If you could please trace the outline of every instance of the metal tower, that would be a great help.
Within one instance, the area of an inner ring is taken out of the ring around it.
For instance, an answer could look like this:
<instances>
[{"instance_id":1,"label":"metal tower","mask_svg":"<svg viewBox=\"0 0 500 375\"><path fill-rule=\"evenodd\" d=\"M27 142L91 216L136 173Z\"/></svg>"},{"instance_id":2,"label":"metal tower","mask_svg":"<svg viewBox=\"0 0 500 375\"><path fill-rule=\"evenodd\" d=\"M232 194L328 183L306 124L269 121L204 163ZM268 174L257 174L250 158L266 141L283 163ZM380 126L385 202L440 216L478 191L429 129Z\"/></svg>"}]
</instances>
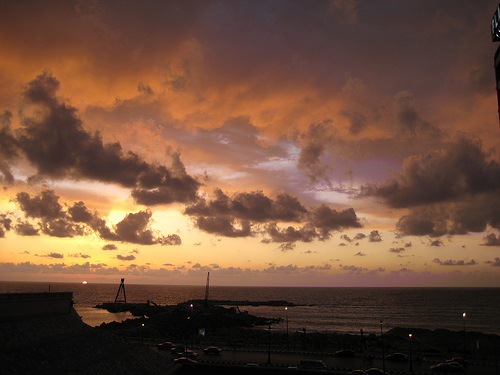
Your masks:
<instances>
[{"instance_id":1,"label":"metal tower","mask_svg":"<svg viewBox=\"0 0 500 375\"><path fill-rule=\"evenodd\" d=\"M117 295L116 295L114 303L126 303L126 298L124 282L124 278L121 278L121 283L118 290ZM120 294L120 291L123 290L123 299L121 300L118 299Z\"/></svg>"}]
</instances>

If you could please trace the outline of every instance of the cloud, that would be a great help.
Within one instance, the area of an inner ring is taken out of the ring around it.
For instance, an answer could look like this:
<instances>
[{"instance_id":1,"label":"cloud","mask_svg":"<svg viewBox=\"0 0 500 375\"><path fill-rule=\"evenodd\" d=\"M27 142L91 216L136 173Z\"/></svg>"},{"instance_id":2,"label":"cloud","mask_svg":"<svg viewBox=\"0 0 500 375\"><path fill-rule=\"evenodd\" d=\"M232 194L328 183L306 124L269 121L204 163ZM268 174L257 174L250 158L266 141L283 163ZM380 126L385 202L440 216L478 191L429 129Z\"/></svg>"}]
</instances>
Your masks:
<instances>
[{"instance_id":1,"label":"cloud","mask_svg":"<svg viewBox=\"0 0 500 375\"><path fill-rule=\"evenodd\" d=\"M145 245L152 245L156 244L172 246L181 245L182 241L179 235L171 234L166 236L156 233L151 229L152 213L148 210L128 214L119 222L115 225L113 230L107 226L106 221L95 212L91 213L82 201L76 202L66 210L59 202L59 198L53 190L47 189L33 197L25 192L17 193L15 200L27 218L41 219L38 223L41 232L50 236L63 237L83 236L93 232L99 235L102 239L110 241L119 241ZM36 235L38 230L33 227L28 221L16 225L16 233L24 235ZM113 250L115 245L103 248L105 250Z\"/></svg>"},{"instance_id":2,"label":"cloud","mask_svg":"<svg viewBox=\"0 0 500 375\"><path fill-rule=\"evenodd\" d=\"M10 219L8 214L0 214L0 238L6 237L5 236L6 232L10 230L11 228L12 219Z\"/></svg>"},{"instance_id":3,"label":"cloud","mask_svg":"<svg viewBox=\"0 0 500 375\"><path fill-rule=\"evenodd\" d=\"M441 131L423 119L422 119L415 106L415 101L413 95L408 91L403 91L396 94L393 104L393 109L395 117L403 132L414 136L418 134L422 134L429 137L436 138L441 137Z\"/></svg>"},{"instance_id":4,"label":"cloud","mask_svg":"<svg viewBox=\"0 0 500 375\"><path fill-rule=\"evenodd\" d=\"M353 265L349 266L345 265L339 265L340 269L344 271L355 272L357 273L362 272L367 272L368 270L367 268L359 267Z\"/></svg>"},{"instance_id":5,"label":"cloud","mask_svg":"<svg viewBox=\"0 0 500 375\"><path fill-rule=\"evenodd\" d=\"M328 157L332 157L330 155L326 155L328 151L335 143L335 136L331 126L331 120L327 120L323 123L315 124L311 124L305 133L301 135L303 144L300 154L297 167L301 170L304 171L313 183L324 181L329 184L329 173L332 172L332 164L328 162Z\"/></svg>"},{"instance_id":6,"label":"cloud","mask_svg":"<svg viewBox=\"0 0 500 375\"><path fill-rule=\"evenodd\" d=\"M10 166L8 162L18 156L18 144L17 140L14 136L10 128L12 119L12 113L8 111L3 111L0 115L0 173L4 174L0 182L4 182L10 184L14 183L14 176L12 173Z\"/></svg>"},{"instance_id":7,"label":"cloud","mask_svg":"<svg viewBox=\"0 0 500 375\"><path fill-rule=\"evenodd\" d=\"M442 261L438 258L433 259L434 264L435 263L446 266L462 266L477 265L477 261L476 263L473 258L470 262L466 262L463 260L451 260Z\"/></svg>"},{"instance_id":8,"label":"cloud","mask_svg":"<svg viewBox=\"0 0 500 375\"><path fill-rule=\"evenodd\" d=\"M87 259L85 258L89 258L92 256L85 254L80 253L77 253L73 254L68 254L68 257L82 258Z\"/></svg>"},{"instance_id":9,"label":"cloud","mask_svg":"<svg viewBox=\"0 0 500 375\"><path fill-rule=\"evenodd\" d=\"M310 225L303 226L297 229L292 226L288 226L284 228L280 228L276 223L266 225L266 234L270 236L270 241L275 242L294 242L298 241L305 242L310 242L317 238L318 234L315 229L315 228ZM265 241L267 240L263 240L264 243L269 243Z\"/></svg>"},{"instance_id":10,"label":"cloud","mask_svg":"<svg viewBox=\"0 0 500 375\"><path fill-rule=\"evenodd\" d=\"M500 267L500 258L495 256L494 261L485 261L485 264L489 264L490 266L499 267Z\"/></svg>"},{"instance_id":11,"label":"cloud","mask_svg":"<svg viewBox=\"0 0 500 375\"><path fill-rule=\"evenodd\" d=\"M138 155L130 151L124 151L119 142L103 143L101 136L98 132L91 134L83 128L83 123L77 115L77 110L58 98L59 82L49 71L45 71L27 85L23 93L23 102L20 113L22 127L17 140L19 147L30 161L37 169L39 175L59 179L89 179L106 183L114 183L132 189L131 193L137 203L149 206L179 202L186 203L195 201L200 182L188 175L178 153L171 153L172 163L170 167L146 162Z\"/></svg>"},{"instance_id":12,"label":"cloud","mask_svg":"<svg viewBox=\"0 0 500 375\"><path fill-rule=\"evenodd\" d=\"M487 246L500 246L500 235L498 235L498 238L496 237L494 233L488 233L483 239L484 243L480 245Z\"/></svg>"},{"instance_id":13,"label":"cloud","mask_svg":"<svg viewBox=\"0 0 500 375\"><path fill-rule=\"evenodd\" d=\"M226 217L198 217L195 221L197 227L201 230L211 234L220 235L227 237L245 237L252 236L251 226L248 221L239 221Z\"/></svg>"},{"instance_id":14,"label":"cloud","mask_svg":"<svg viewBox=\"0 0 500 375\"><path fill-rule=\"evenodd\" d=\"M262 191L256 191L249 193L237 193L231 199L219 189L215 189L214 198L210 201L201 198L197 203L187 207L184 211L185 214L193 216L202 216L206 217L225 216L233 217L240 220L245 220L257 222L282 221L301 221L307 210L302 205L297 198L285 193L277 193L275 200L264 195Z\"/></svg>"},{"instance_id":15,"label":"cloud","mask_svg":"<svg viewBox=\"0 0 500 375\"><path fill-rule=\"evenodd\" d=\"M380 185L368 184L361 187L359 196L373 196L379 198L390 207L397 208L411 207L433 203L454 201L460 198L466 198L483 193L497 192L500 185L500 164L494 160L489 160L490 155L483 151L481 142L464 137L460 137L453 143L438 151L431 151L424 155L409 156L404 162L402 171L397 173L395 177Z\"/></svg>"},{"instance_id":16,"label":"cloud","mask_svg":"<svg viewBox=\"0 0 500 375\"><path fill-rule=\"evenodd\" d=\"M114 244L107 244L102 247L102 250L116 250L119 248Z\"/></svg>"},{"instance_id":17,"label":"cloud","mask_svg":"<svg viewBox=\"0 0 500 375\"><path fill-rule=\"evenodd\" d=\"M405 249L403 248L390 248L389 251L390 252L399 254L400 253L405 251Z\"/></svg>"},{"instance_id":18,"label":"cloud","mask_svg":"<svg viewBox=\"0 0 500 375\"><path fill-rule=\"evenodd\" d=\"M186 207L183 213L195 217L194 221L196 226L203 231L228 237L241 237L254 236L258 227L254 224L267 223L264 227L264 231L270 238L262 240L264 243L275 242L310 242L315 239L323 240L329 238L331 231L354 227L362 227L352 208L338 211L323 204L318 207L308 210L301 204L297 198L285 193L278 193L274 199L268 197L260 191L248 193L237 193L231 198L219 189L215 189L214 198L210 200L203 198L193 205ZM284 228L280 227L276 221L306 223L298 228L289 225Z\"/></svg>"},{"instance_id":19,"label":"cloud","mask_svg":"<svg viewBox=\"0 0 500 375\"><path fill-rule=\"evenodd\" d=\"M367 255L361 252L359 252L353 255L356 256L364 256Z\"/></svg>"},{"instance_id":20,"label":"cloud","mask_svg":"<svg viewBox=\"0 0 500 375\"><path fill-rule=\"evenodd\" d=\"M444 246L443 242L439 239L435 240L430 241L430 242L429 246L433 247L437 247Z\"/></svg>"},{"instance_id":21,"label":"cloud","mask_svg":"<svg viewBox=\"0 0 500 375\"><path fill-rule=\"evenodd\" d=\"M279 249L283 252L291 251L295 249L295 244L293 243L287 242L279 245Z\"/></svg>"},{"instance_id":22,"label":"cloud","mask_svg":"<svg viewBox=\"0 0 500 375\"><path fill-rule=\"evenodd\" d=\"M129 255L125 256L121 255L117 255L116 258L123 261L131 261L136 259L137 258L133 255Z\"/></svg>"},{"instance_id":23,"label":"cloud","mask_svg":"<svg viewBox=\"0 0 500 375\"><path fill-rule=\"evenodd\" d=\"M45 257L61 259L64 258L64 255L60 253L52 252L49 253L45 255L40 255L44 257Z\"/></svg>"},{"instance_id":24,"label":"cloud","mask_svg":"<svg viewBox=\"0 0 500 375\"><path fill-rule=\"evenodd\" d=\"M17 234L23 236L38 236L39 234L39 229L35 228L30 222L26 221L20 221L15 225L14 229Z\"/></svg>"},{"instance_id":25,"label":"cloud","mask_svg":"<svg viewBox=\"0 0 500 375\"><path fill-rule=\"evenodd\" d=\"M372 230L369 235L369 242L381 242L382 240L381 234L380 234L378 230Z\"/></svg>"}]
</instances>

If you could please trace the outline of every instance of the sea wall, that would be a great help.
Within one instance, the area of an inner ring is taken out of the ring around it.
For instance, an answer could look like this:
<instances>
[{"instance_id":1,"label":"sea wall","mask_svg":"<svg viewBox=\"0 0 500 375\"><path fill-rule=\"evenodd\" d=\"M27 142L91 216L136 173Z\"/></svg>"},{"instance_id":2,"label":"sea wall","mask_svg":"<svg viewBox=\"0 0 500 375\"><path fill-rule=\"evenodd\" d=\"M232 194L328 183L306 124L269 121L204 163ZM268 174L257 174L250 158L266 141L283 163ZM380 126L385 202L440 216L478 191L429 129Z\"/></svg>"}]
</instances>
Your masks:
<instances>
[{"instance_id":1,"label":"sea wall","mask_svg":"<svg viewBox=\"0 0 500 375\"><path fill-rule=\"evenodd\" d=\"M73 292L45 293L10 293L0 294L0 319L24 317L52 314L71 314L73 303Z\"/></svg>"}]
</instances>

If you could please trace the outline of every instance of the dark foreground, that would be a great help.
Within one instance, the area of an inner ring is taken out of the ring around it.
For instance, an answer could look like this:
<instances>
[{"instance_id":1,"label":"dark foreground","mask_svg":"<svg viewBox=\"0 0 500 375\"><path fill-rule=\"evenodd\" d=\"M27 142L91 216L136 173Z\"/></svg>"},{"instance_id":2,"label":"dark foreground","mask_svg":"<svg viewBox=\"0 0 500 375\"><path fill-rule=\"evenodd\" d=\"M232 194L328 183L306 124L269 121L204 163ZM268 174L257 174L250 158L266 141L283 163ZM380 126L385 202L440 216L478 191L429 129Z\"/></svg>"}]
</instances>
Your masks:
<instances>
[{"instance_id":1,"label":"dark foreground","mask_svg":"<svg viewBox=\"0 0 500 375\"><path fill-rule=\"evenodd\" d=\"M381 335L349 335L312 332L285 332L271 329L273 321L218 307L206 308L187 305L180 305L153 317L133 319L121 323L104 324L97 328L91 327L82 322L74 310L69 313L49 313L0 319L0 374L131 374L173 374L188 375L211 374L329 374L347 374L356 369L385 368L387 374L410 374L410 364L414 374L430 374L429 367L457 356L465 356L470 363L461 373L472 375L499 375L497 359L500 347L500 336L470 332L454 332L446 330L428 330L396 328ZM176 364L172 362L178 355L157 348L157 344L164 341L171 341L189 348L198 353L197 364ZM302 359L321 360L328 366L324 371L302 370L297 368ZM412 333L412 358L401 362L383 361L384 356L397 352L410 353L409 333ZM210 344L224 349L220 355L214 356L204 354L202 349ZM350 357L336 357L335 352L342 349L351 349L356 356Z\"/></svg>"}]
</instances>

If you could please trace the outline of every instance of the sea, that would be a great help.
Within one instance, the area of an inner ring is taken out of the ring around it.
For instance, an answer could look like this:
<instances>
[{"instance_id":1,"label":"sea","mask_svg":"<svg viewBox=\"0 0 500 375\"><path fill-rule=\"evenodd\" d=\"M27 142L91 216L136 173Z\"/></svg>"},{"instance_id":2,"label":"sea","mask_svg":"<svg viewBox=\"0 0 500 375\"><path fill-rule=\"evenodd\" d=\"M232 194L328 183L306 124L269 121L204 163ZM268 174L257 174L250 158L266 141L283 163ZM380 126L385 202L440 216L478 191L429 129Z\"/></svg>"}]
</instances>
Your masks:
<instances>
[{"instance_id":1,"label":"sea","mask_svg":"<svg viewBox=\"0 0 500 375\"><path fill-rule=\"evenodd\" d=\"M240 310L259 316L270 318L282 318L281 322L273 326L274 329L286 329L287 322L290 332L331 332L359 334L362 329L364 334L385 332L396 327L434 329L447 329L453 331L472 331L500 335L500 288L429 288L369 287L365 288L355 287L250 287L210 286L209 300L258 301L283 300L297 305L288 308L271 306L239 306ZM74 307L85 323L94 326L115 321L119 322L134 317L129 313L112 313L93 307L104 302L113 302L117 294L119 284L70 283L4 282L0 281L0 293L50 292L73 292ZM143 303L149 300L159 305L173 305L193 299L205 299L206 286L144 285L125 284L126 300L130 303Z\"/></svg>"}]
</instances>

